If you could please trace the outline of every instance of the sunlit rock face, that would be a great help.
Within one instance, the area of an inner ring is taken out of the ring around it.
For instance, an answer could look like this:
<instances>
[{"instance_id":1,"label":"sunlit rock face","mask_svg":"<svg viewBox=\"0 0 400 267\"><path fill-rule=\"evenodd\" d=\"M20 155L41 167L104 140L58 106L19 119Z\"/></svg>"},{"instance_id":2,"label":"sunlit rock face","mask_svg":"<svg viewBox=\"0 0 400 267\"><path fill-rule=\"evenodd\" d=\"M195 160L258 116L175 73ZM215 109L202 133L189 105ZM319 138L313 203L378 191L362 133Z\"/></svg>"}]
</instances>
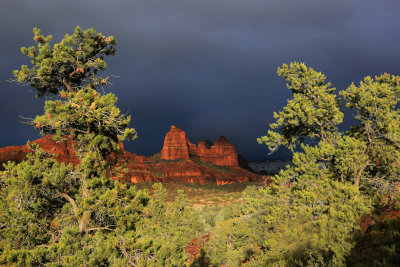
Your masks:
<instances>
[{"instance_id":1,"label":"sunlit rock face","mask_svg":"<svg viewBox=\"0 0 400 267\"><path fill-rule=\"evenodd\" d=\"M161 159L168 160L185 159L189 159L189 154L188 141L186 137L186 133L182 130L179 128L175 126L171 126L171 127L170 131L166 134L164 141L164 145L161 151Z\"/></svg>"},{"instance_id":2,"label":"sunlit rock face","mask_svg":"<svg viewBox=\"0 0 400 267\"><path fill-rule=\"evenodd\" d=\"M45 152L55 155L55 159L59 162L70 163L74 164L74 165L79 163L79 159L76 155L74 147L75 141L68 137L69 136L64 136L61 141L57 141L50 135L44 135L46 136L31 142L39 145ZM32 152L26 144L21 146L11 146L0 148L0 168L8 161L20 162L26 159L27 154ZM128 161L130 160L132 161L143 162L145 158L144 156L138 156L132 153L125 151L121 153L123 154L113 155L113 157L122 158ZM120 146L122 150L124 149L122 142L120 142Z\"/></svg>"},{"instance_id":3,"label":"sunlit rock face","mask_svg":"<svg viewBox=\"0 0 400 267\"><path fill-rule=\"evenodd\" d=\"M166 135L163 148L161 152L161 159L167 160L186 159L193 158L220 166L228 166L235 167L239 166L237 154L234 146L223 136L219 137L213 144L209 144L205 141L200 141L198 146L192 144L186 136L186 133L181 129L172 125L170 131Z\"/></svg>"},{"instance_id":4,"label":"sunlit rock face","mask_svg":"<svg viewBox=\"0 0 400 267\"><path fill-rule=\"evenodd\" d=\"M193 156L205 162L208 162L216 165L223 166L235 166L235 167L239 166L237 154L234 146L223 136L220 136L209 149L204 141L200 141L198 146L197 153Z\"/></svg>"},{"instance_id":5,"label":"sunlit rock face","mask_svg":"<svg viewBox=\"0 0 400 267\"><path fill-rule=\"evenodd\" d=\"M236 151L233 145L227 141L226 137L221 137L216 140L214 144L210 144L205 141L200 142L198 146L191 143L186 136L185 132L177 127L171 125L171 129L166 135L161 153L149 157L141 156L135 154L124 150L119 154L113 154L112 157L118 162L117 165L125 165L127 169L127 173L121 173L123 182L128 182L137 183L146 181L153 182L164 182L197 183L201 184L213 182L221 185L239 182L253 182L264 180L260 175L253 173L239 167ZM55 141L50 134L32 142L39 144L46 152L54 154L59 162L78 164L79 160L75 153L74 146L74 141L66 137L61 141ZM10 161L20 162L26 159L26 155L30 152L27 146L13 146L0 148L0 164ZM122 150L124 144L120 143ZM121 179L119 178L113 177L113 179Z\"/></svg>"},{"instance_id":6,"label":"sunlit rock face","mask_svg":"<svg viewBox=\"0 0 400 267\"><path fill-rule=\"evenodd\" d=\"M38 144L42 148L48 153L56 155L57 161L62 162L71 163L75 164L79 162L79 158L75 155L75 151L73 148L74 141L65 137L63 141L57 141L53 139L51 135L47 135L43 137L32 142ZM26 144L22 146L11 146L0 148L0 166L1 166L8 161L22 162L25 159L27 154L31 152Z\"/></svg>"}]
</instances>

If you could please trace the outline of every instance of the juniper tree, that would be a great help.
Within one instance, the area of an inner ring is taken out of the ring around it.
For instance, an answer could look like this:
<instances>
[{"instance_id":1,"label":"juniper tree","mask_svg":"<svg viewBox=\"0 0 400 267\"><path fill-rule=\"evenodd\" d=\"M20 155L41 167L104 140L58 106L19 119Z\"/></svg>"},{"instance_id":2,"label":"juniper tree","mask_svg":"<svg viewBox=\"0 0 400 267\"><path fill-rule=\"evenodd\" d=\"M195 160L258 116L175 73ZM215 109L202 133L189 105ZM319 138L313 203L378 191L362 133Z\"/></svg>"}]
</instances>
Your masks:
<instances>
[{"instance_id":1,"label":"juniper tree","mask_svg":"<svg viewBox=\"0 0 400 267\"><path fill-rule=\"evenodd\" d=\"M14 70L14 75L19 83L32 86L39 97L51 94L55 95L63 93L61 91L77 92L80 89L85 89L88 85L92 86L106 84L110 78L109 76L105 77L98 76L98 72L106 69L107 65L103 56L114 55L116 51L115 47L116 41L113 36L105 36L92 29L83 30L79 27L77 27L72 35L66 34L62 41L51 47L51 42L53 38L51 35L45 36L41 34L41 30L37 28L32 29L34 34L33 38L38 46L24 47L21 48L21 52L31 58L32 67L30 68L26 65L22 65L20 70Z\"/></svg>"},{"instance_id":2,"label":"juniper tree","mask_svg":"<svg viewBox=\"0 0 400 267\"><path fill-rule=\"evenodd\" d=\"M359 165L356 175L354 175L354 181L356 185L360 184L367 187L366 190L385 191L391 190L389 182L398 180L400 175L400 112L399 108L400 98L400 76L385 74L373 77L366 77L360 82L359 86L352 84L344 91L340 92L341 96L346 100L346 106L355 112L355 117L359 123L353 126L348 135L364 143L364 148L358 156L364 158L363 163Z\"/></svg>"},{"instance_id":3,"label":"juniper tree","mask_svg":"<svg viewBox=\"0 0 400 267\"><path fill-rule=\"evenodd\" d=\"M287 87L292 91L293 97L279 114L275 113L276 122L269 126L276 131L268 131L267 135L258 139L258 143L265 143L273 152L281 144L293 150L297 143L301 144L302 151L293 152L293 165L282 171L273 178L273 188L265 189L267 193L266 197L276 202L284 212L270 213L266 216L269 230L264 243L263 255L257 258L254 263L272 264L277 262L288 265L321 265L343 265L346 257L354 245L353 233L359 228L361 216L369 212L371 202L389 194L393 179L397 179L400 170L399 153L399 145L400 121L398 108L400 87L399 83L400 77L385 74L375 78L366 77L358 87L353 84L340 94L346 102L346 106L355 112L355 117L359 122L348 131L339 132L337 127L342 121L343 115L339 101L330 83L325 86L325 76L301 63L292 63L278 68L278 74L288 81ZM315 240L308 239L315 235Z\"/></svg>"},{"instance_id":4,"label":"juniper tree","mask_svg":"<svg viewBox=\"0 0 400 267\"><path fill-rule=\"evenodd\" d=\"M278 113L274 112L275 123L270 124L271 129L276 129L275 131L269 130L267 135L257 139L259 143L265 143L273 153L279 146L286 146L293 150L299 142L303 142L305 138L313 138L327 142L337 130L337 126L343 121L343 114L340 110L340 105L331 82L326 82L326 76L320 72L318 72L302 63L291 63L290 65L284 64L278 70L278 75L287 80L287 88L293 93L293 99L289 100L287 104L282 111Z\"/></svg>"},{"instance_id":5,"label":"juniper tree","mask_svg":"<svg viewBox=\"0 0 400 267\"><path fill-rule=\"evenodd\" d=\"M273 113L277 121L269 126L276 131L269 130L267 135L257 139L259 143L264 143L274 152L280 144L293 149L300 142L303 148L311 146L318 150L313 156L320 166L325 168L333 175L332 179L352 182L356 187L369 185L361 190L369 190L374 187L381 190L390 181L397 179L400 169L399 155L400 139L400 121L398 105L400 100L399 76L384 74L374 79L367 77L361 82L359 87L352 84L345 90L339 93L346 102L346 106L355 112L355 118L360 122L352 126L350 131L339 132L337 127L342 121L344 112L340 111L341 105L330 83L325 84L325 76L302 63L291 63L289 67L284 63L277 73L288 81L287 86L293 93L293 97L280 113ZM309 141L307 146L302 142L305 138ZM360 180L364 181L364 184L360 185Z\"/></svg>"},{"instance_id":6,"label":"juniper tree","mask_svg":"<svg viewBox=\"0 0 400 267\"><path fill-rule=\"evenodd\" d=\"M130 251L133 256L132 259L138 266L184 266L188 259L188 255L185 248L190 242L200 234L201 228L198 216L197 217L192 208L191 202L182 190L177 190L175 200L169 203L167 201L167 190L159 183L153 185L154 192L149 203L144 212L145 216L137 230L137 237L134 242L131 242Z\"/></svg>"},{"instance_id":7,"label":"juniper tree","mask_svg":"<svg viewBox=\"0 0 400 267\"><path fill-rule=\"evenodd\" d=\"M75 166L60 164L36 147L37 152L28 157L28 160L19 164L9 163L1 176L6 188L1 189L0 234L0 263L7 264L33 265L54 262L73 266L82 264L97 265L125 264L130 260L125 251L125 239L130 236L134 236L136 224L140 218L141 211L148 201L146 194L110 178L122 176L123 167L116 167L115 155L121 151L119 142L125 140L133 140L137 137L135 129L129 128L130 116L123 115L116 106L117 97L113 93L104 94L104 88L109 82L110 76L102 77L97 74L106 68L105 56L114 55L116 42L113 36L107 37L93 29L83 30L77 27L72 35L65 35L62 41L51 46L52 36L43 36L38 28L32 29L37 46L24 47L20 50L31 59L32 67L22 65L20 70L15 70L14 74L18 83L31 86L39 97L53 96L45 102L43 115L36 116L30 123L44 134L52 133L55 139L70 138L74 140L76 153L80 162ZM104 242L104 247L100 247L100 242Z\"/></svg>"}]
</instances>

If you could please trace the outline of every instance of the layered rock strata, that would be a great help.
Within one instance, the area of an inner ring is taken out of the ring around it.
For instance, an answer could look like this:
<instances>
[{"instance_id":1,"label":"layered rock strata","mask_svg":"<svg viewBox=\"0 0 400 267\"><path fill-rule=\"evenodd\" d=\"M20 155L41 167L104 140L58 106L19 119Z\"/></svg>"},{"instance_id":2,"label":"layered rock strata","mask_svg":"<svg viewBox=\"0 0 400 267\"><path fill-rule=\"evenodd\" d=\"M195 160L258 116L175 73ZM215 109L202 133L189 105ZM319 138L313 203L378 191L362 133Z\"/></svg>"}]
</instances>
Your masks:
<instances>
[{"instance_id":1,"label":"layered rock strata","mask_svg":"<svg viewBox=\"0 0 400 267\"><path fill-rule=\"evenodd\" d=\"M237 182L260 181L260 176L239 167L236 152L234 146L223 137L218 138L212 146L203 141L197 146L189 142L184 131L173 125L170 131L166 135L162 152L149 157L139 156L124 150L121 154L114 155L119 164L125 164L129 172L123 174L123 181L136 183L145 181L154 182L165 182L198 183L202 184L212 182L219 184L229 184ZM60 162L78 164L79 160L75 154L73 140L66 138L62 141L55 141L50 134L32 142L39 144L45 151L56 155L56 159ZM7 161L20 162L25 159L27 154L31 152L26 145L22 146L13 146L0 148L0 170Z\"/></svg>"},{"instance_id":2,"label":"layered rock strata","mask_svg":"<svg viewBox=\"0 0 400 267\"><path fill-rule=\"evenodd\" d=\"M68 138L65 138L61 141L57 141L53 139L51 135L47 135L43 137L32 142L33 143L37 144L47 152L56 156L55 158L60 162L72 163L75 164L79 162L79 158L75 155L75 151L73 148L74 141ZM21 162L25 159L27 154L31 152L26 144L22 146L11 146L0 148L0 170L3 167L3 163L7 163L7 161Z\"/></svg>"},{"instance_id":3,"label":"layered rock strata","mask_svg":"<svg viewBox=\"0 0 400 267\"><path fill-rule=\"evenodd\" d=\"M220 166L226 166L237 167L239 166L237 154L234 146L223 136L219 137L211 146L207 141L200 141L198 146L192 144L186 136L186 133L181 129L173 125L172 125L170 130L166 135L164 142L164 145L161 151L161 159L167 160L186 159L193 158Z\"/></svg>"}]
</instances>

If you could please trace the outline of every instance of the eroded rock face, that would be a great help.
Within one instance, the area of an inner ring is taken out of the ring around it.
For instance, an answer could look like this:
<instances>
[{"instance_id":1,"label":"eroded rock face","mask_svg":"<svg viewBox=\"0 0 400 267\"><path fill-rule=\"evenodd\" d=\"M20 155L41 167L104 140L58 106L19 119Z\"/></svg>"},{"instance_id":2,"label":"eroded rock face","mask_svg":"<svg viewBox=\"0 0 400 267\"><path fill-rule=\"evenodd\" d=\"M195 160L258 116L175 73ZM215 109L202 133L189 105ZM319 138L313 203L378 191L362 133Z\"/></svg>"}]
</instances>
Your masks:
<instances>
[{"instance_id":1,"label":"eroded rock face","mask_svg":"<svg viewBox=\"0 0 400 267\"><path fill-rule=\"evenodd\" d=\"M175 126L171 126L171 130L167 133L164 141L164 145L161 151L161 159L169 160L182 159L189 159L189 150L188 148L186 135L184 131L179 128Z\"/></svg>"},{"instance_id":2,"label":"eroded rock face","mask_svg":"<svg viewBox=\"0 0 400 267\"><path fill-rule=\"evenodd\" d=\"M60 162L71 163L75 164L79 162L79 158L75 155L75 151L73 148L74 141L67 138L62 141L57 141L53 139L51 135L47 135L43 137L32 142L37 144L47 152L56 155L56 160ZM26 144L22 146L12 146L0 148L0 169L2 168L3 164L9 161L21 162L25 159L27 154L31 152Z\"/></svg>"},{"instance_id":3,"label":"eroded rock face","mask_svg":"<svg viewBox=\"0 0 400 267\"><path fill-rule=\"evenodd\" d=\"M146 181L155 182L167 182L194 183L203 184L212 182L220 185L229 184L240 182L256 182L261 181L261 177L258 175L237 167L218 166L209 164L202 164L198 162L190 160L179 160L167 162L160 159L146 158L146 160L142 163L131 161L128 162L127 167L129 169L128 173L124 175L124 179L128 180L134 183Z\"/></svg>"},{"instance_id":4,"label":"eroded rock face","mask_svg":"<svg viewBox=\"0 0 400 267\"><path fill-rule=\"evenodd\" d=\"M185 132L181 129L172 125L170 131L166 135L163 148L161 152L161 159L169 160L184 159L195 158L205 162L212 163L213 165L239 167L236 150L233 145L223 136L219 137L212 145L203 140L199 142L198 146L191 143L186 136Z\"/></svg>"},{"instance_id":5,"label":"eroded rock face","mask_svg":"<svg viewBox=\"0 0 400 267\"><path fill-rule=\"evenodd\" d=\"M239 167L236 152L234 146L227 141L225 137L218 138L213 145L204 141L200 142L198 146L191 143L187 138L185 132L177 127L172 126L165 139L163 149L160 153L150 157L139 156L126 150L119 154L113 154L113 158L117 160L118 165L125 164L129 172L123 174L123 180L135 183L146 181L153 182L165 182L198 183L202 184L213 182L219 184L229 184L239 182L256 181L260 181L260 176ZM69 139L60 142L54 141L50 134L33 142L38 144L47 152L58 155L55 157L59 162L63 162L77 164L79 160L76 155L73 147L74 141ZM0 170L3 164L9 160L19 162L25 159L27 154L30 152L27 146L13 146L0 148ZM114 176L113 179L119 179Z\"/></svg>"},{"instance_id":6,"label":"eroded rock face","mask_svg":"<svg viewBox=\"0 0 400 267\"><path fill-rule=\"evenodd\" d=\"M199 159L202 161L211 163L216 165L223 166L239 166L238 161L237 154L235 148L224 136L220 136L209 149L204 141L199 142L197 153L194 157Z\"/></svg>"}]
</instances>

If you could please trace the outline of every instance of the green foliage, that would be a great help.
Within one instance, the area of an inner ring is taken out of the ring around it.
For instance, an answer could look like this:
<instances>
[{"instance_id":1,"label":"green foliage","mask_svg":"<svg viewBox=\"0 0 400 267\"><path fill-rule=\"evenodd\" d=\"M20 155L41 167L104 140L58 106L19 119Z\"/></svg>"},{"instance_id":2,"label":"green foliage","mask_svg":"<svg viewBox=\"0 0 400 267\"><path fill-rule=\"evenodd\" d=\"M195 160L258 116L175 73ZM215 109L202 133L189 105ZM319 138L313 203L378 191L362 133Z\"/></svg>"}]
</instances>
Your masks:
<instances>
[{"instance_id":1,"label":"green foliage","mask_svg":"<svg viewBox=\"0 0 400 267\"><path fill-rule=\"evenodd\" d=\"M118 140L134 140L137 136L136 131L128 127L130 120L130 116L127 117L119 112L121 111L115 105L117 99L115 95L111 93L102 95L93 88L89 87L75 92L68 92L60 91L65 100L47 100L45 104L45 114L35 118L31 123L44 133L54 133L56 138L61 138L65 135L73 136L78 143L78 153L80 154L98 150L99 156L104 157L113 151L118 151L119 147Z\"/></svg>"},{"instance_id":2,"label":"green foliage","mask_svg":"<svg viewBox=\"0 0 400 267\"><path fill-rule=\"evenodd\" d=\"M137 191L134 186L125 185L111 179L105 175L91 179L88 184L86 198L82 193L82 182L77 171L70 165L61 164L36 146L32 146L36 151L28 156L27 160L17 164L10 162L1 174L5 187L0 190L0 264L7 265L15 264L23 266L57 263L69 266L83 265L87 263L91 266L106 265L113 265L119 262L127 262L119 248L122 237L133 236L143 210L148 202L148 196L141 191ZM83 230L82 223L86 224ZM84 216L89 213L89 217Z\"/></svg>"},{"instance_id":3,"label":"green foliage","mask_svg":"<svg viewBox=\"0 0 400 267\"><path fill-rule=\"evenodd\" d=\"M375 77L375 81L370 77L366 77L357 88L353 83L344 91L339 92L347 102L345 105L355 111L355 117L359 122L348 134L366 143L366 148L362 155L368 158L363 166L361 175L357 179L363 181L366 190L376 189L381 194L383 183L398 180L400 173L400 112L399 108L400 96L400 88L399 83L400 77L387 74Z\"/></svg>"},{"instance_id":4,"label":"green foliage","mask_svg":"<svg viewBox=\"0 0 400 267\"><path fill-rule=\"evenodd\" d=\"M18 248L33 247L46 243L50 240L51 235L46 229L51 221L48 211L54 208L60 209L62 205L57 196L52 191L48 185L65 177L73 183L68 174L72 171L72 166L59 165L53 158L44 158L43 151L37 150L35 153L28 156L27 160L17 165L10 161L1 175L4 185L0 192L1 201L0 206L1 211L0 224L1 248L10 247Z\"/></svg>"},{"instance_id":5,"label":"green foliage","mask_svg":"<svg viewBox=\"0 0 400 267\"><path fill-rule=\"evenodd\" d=\"M42 35L40 29L34 28L33 31L34 35L33 39L37 42L37 49L34 45L28 48L22 47L21 52L31 58L32 68L30 68L26 65L22 65L20 70L15 70L14 74L17 79L18 83L28 84L37 90L37 95L42 96L49 94L57 94L66 87L68 91L76 91L80 89L85 88L89 85L102 85L107 83L109 78L105 78L97 76L98 72L105 69L107 65L104 60L104 56L115 54L115 48L116 42L113 36L106 37L92 29L83 30L79 27L77 27L72 35L66 34L63 40L52 47L49 45L53 39L51 35L47 36Z\"/></svg>"},{"instance_id":6,"label":"green foliage","mask_svg":"<svg viewBox=\"0 0 400 267\"><path fill-rule=\"evenodd\" d=\"M269 126L278 131L268 131L267 135L257 139L260 144L265 143L273 153L280 145L284 145L293 150L296 146L296 142L303 141L305 137L316 138L324 140L330 137L330 133L336 131L337 125L341 123L343 118L343 114L339 108L339 102L334 93L335 89L330 82L326 84L326 77L321 73L309 68L303 63L294 62L289 65L283 64L278 70L278 75L287 79L287 87L293 92L293 99L288 101L287 105L280 113L274 113L274 117L277 121Z\"/></svg>"},{"instance_id":7,"label":"green foliage","mask_svg":"<svg viewBox=\"0 0 400 267\"><path fill-rule=\"evenodd\" d=\"M350 131L343 133L338 132L337 127L342 121L343 114L340 110L340 105L330 83L325 84L325 76L302 63L291 63L289 67L285 63L277 72L288 81L287 87L292 91L293 97L279 114L275 114L276 122L269 126L277 131L268 131L267 135L258 139L258 143L265 143L273 152L281 144L293 149L296 143L307 137L314 144L314 148L302 146L304 153L303 157L313 158L321 165L325 166L332 175L332 179L352 182L366 192L370 194L385 194L392 181L398 179L400 170L400 120L398 107L400 99L400 88L399 83L400 77L387 74L375 77L375 81L370 77L365 78L358 87L352 84L344 91L338 92L346 102L346 106L354 111L358 124L354 125Z\"/></svg>"},{"instance_id":8,"label":"green foliage","mask_svg":"<svg viewBox=\"0 0 400 267\"><path fill-rule=\"evenodd\" d=\"M171 203L166 203L167 193L162 184L153 184L154 193L149 204L145 210L145 217L137 231L137 239L136 243L131 245L131 250L134 251L135 261L139 266L184 266L187 259L185 248L191 240L198 236L201 230L201 225L197 217L194 213L189 200L185 194L180 189L176 193L176 199Z\"/></svg>"},{"instance_id":9,"label":"green foliage","mask_svg":"<svg viewBox=\"0 0 400 267\"><path fill-rule=\"evenodd\" d=\"M9 163L1 174L1 179L6 186L0 190L0 237L0 265L60 265L75 266L87 264L91 266L126 265L130 262L130 256L125 249L125 239L135 239L137 226L141 220L143 210L150 199L145 192L136 190L135 186L125 185L109 176L121 177L125 166L115 166L115 154L121 151L119 142L123 140L132 140L136 138L136 131L128 127L131 118L126 116L115 106L117 99L113 93L101 94L98 90L108 83L109 77L103 78L96 74L107 67L102 57L115 53L115 42L113 37L106 37L92 29L82 31L78 26L72 35L65 35L64 39L50 48L51 36L44 37L38 29L34 28L34 38L38 43L38 47L22 48L22 52L32 58L33 67L22 66L20 70L13 71L20 84L28 84L37 91L38 97L50 94L59 94L60 99L46 101L44 115L37 116L31 123L43 133L53 133L55 139L72 138L75 143L75 150L80 162L74 166L61 164L36 146L31 147L36 151L20 164Z\"/></svg>"},{"instance_id":10,"label":"green foliage","mask_svg":"<svg viewBox=\"0 0 400 267\"><path fill-rule=\"evenodd\" d=\"M225 206L222 210L218 210L218 217L223 216L215 221L215 226L210 231L211 238L206 247L206 254L214 265L240 266L242 262L246 262L259 253L259 248L262 244L264 240L265 228L261 214L263 210L262 207L265 202L265 198L260 198L260 192L254 186L250 186L243 192L242 196L246 201L229 206Z\"/></svg>"},{"instance_id":11,"label":"green foliage","mask_svg":"<svg viewBox=\"0 0 400 267\"><path fill-rule=\"evenodd\" d=\"M302 64L292 62L289 68L285 63L277 72L288 81L287 87L292 90L293 98L280 114L275 114L276 122L270 125L275 131L268 131L267 135L258 139L258 143L266 143L273 152L281 144L293 149L297 142L307 138L309 145L301 144L302 152L295 152L293 156L293 165L282 171L274 179L273 187L265 190L267 198L274 202L267 205L265 220L267 231L261 255L254 258L250 263L254 265L298 266L321 265L337 266L344 265L348 256L356 241L354 234L358 230L362 216L371 212L371 203L379 206L380 201L392 191L393 181L398 180L400 168L399 155L400 138L400 122L398 105L400 98L399 77L384 74L374 80L367 76L358 88L353 83L347 90L339 92L346 102L346 106L354 111L355 117L359 122L347 132L338 132L337 126L341 123L343 115L333 90L329 84L325 85L325 76Z\"/></svg>"},{"instance_id":12,"label":"green foliage","mask_svg":"<svg viewBox=\"0 0 400 267\"><path fill-rule=\"evenodd\" d=\"M276 187L267 197L279 198L272 209L276 209L267 216L268 227L269 231L266 236L266 240L263 245L265 254L264 258L266 263L283 262L289 266L327 265L334 266L343 265L344 260L354 244L352 233L359 228L361 215L366 214L370 206L368 198L359 193L358 188L351 183L336 181L326 174L326 169L320 170L319 166L313 162L299 164L294 162L294 169L282 171L276 179ZM289 174L296 174L296 182L290 183ZM308 171L298 173L296 169L300 168Z\"/></svg>"},{"instance_id":13,"label":"green foliage","mask_svg":"<svg viewBox=\"0 0 400 267\"><path fill-rule=\"evenodd\" d=\"M301 183L281 182L283 185L263 188L248 187L242 194L243 201L218 212L225 214L224 218L216 223L216 227L210 229L211 240L206 247L206 255L210 257L212 263L217 265L238 266L244 265L255 266L342 266L346 257L355 243L352 234L360 227L359 216L368 212L370 204L368 199L359 193L356 187L349 183L344 184L338 181L333 181L327 177L323 179L309 178L305 175L298 179Z\"/></svg>"},{"instance_id":14,"label":"green foliage","mask_svg":"<svg viewBox=\"0 0 400 267\"><path fill-rule=\"evenodd\" d=\"M398 219L377 220L374 225L371 225L365 233L361 231L357 232L356 235L357 245L352 249L351 253L347 259L348 266L396 266L400 260L400 231L399 233L400 225L400 220Z\"/></svg>"},{"instance_id":15,"label":"green foliage","mask_svg":"<svg viewBox=\"0 0 400 267\"><path fill-rule=\"evenodd\" d=\"M257 240L261 232L256 232L254 228L255 221L251 217L241 216L243 217L233 218L217 224L214 230L207 249L208 255L211 259L211 263L216 264L224 264L228 266L240 266L242 262L248 259L258 251L257 244Z\"/></svg>"}]
</instances>

